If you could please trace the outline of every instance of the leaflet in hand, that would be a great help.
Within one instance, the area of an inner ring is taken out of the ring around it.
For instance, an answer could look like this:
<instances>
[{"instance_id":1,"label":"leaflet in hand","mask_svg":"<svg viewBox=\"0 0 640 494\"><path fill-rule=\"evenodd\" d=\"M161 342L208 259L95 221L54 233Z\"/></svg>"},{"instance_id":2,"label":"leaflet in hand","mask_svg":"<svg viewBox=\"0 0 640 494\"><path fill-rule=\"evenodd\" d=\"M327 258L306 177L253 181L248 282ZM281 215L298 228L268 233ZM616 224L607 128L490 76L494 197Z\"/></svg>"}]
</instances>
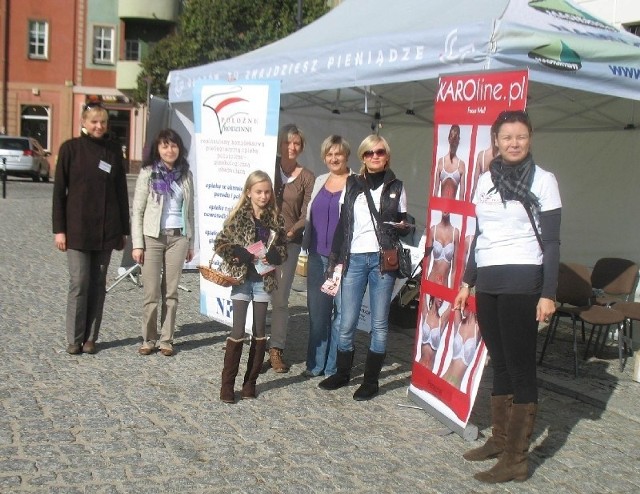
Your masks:
<instances>
[{"instance_id":1,"label":"leaflet in hand","mask_svg":"<svg viewBox=\"0 0 640 494\"><path fill-rule=\"evenodd\" d=\"M333 276L325 281L321 287L321 291L331 296L335 296L337 293L340 285L342 269L342 264L337 264L334 270Z\"/></svg>"},{"instance_id":2,"label":"leaflet in hand","mask_svg":"<svg viewBox=\"0 0 640 494\"><path fill-rule=\"evenodd\" d=\"M256 270L258 274L263 275L274 270L275 266L268 264L263 263L263 259L265 258L268 248L262 241L258 241L246 247L247 251L254 255L254 265ZM275 236L275 232L272 231L268 243L269 246L273 240Z\"/></svg>"}]
</instances>

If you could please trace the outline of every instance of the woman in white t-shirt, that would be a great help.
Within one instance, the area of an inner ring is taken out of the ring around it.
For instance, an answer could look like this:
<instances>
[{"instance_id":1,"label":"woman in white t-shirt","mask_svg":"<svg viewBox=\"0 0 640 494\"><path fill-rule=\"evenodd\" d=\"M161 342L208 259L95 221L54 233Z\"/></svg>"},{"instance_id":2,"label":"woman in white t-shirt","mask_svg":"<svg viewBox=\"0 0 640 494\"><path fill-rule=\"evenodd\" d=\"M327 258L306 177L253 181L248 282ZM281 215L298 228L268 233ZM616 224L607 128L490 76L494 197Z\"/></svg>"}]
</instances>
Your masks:
<instances>
[{"instance_id":1,"label":"woman in white t-shirt","mask_svg":"<svg viewBox=\"0 0 640 494\"><path fill-rule=\"evenodd\" d=\"M477 314L480 332L488 350L494 372L491 402L492 414L492 435L483 446L466 452L464 458L471 461L479 461L499 457L498 463L489 470L475 474L476 479L489 483L524 480L528 477L528 449L537 410L536 345L538 322L547 321L554 311L559 258L561 203L557 182L553 174L537 166L530 152L532 128L528 115L523 111L505 111L500 114L492 127L492 136L499 154L492 160L489 171L480 177L473 201L476 206L477 226L461 288L454 303L454 309L464 310L471 287L475 286Z\"/></svg>"}]
</instances>

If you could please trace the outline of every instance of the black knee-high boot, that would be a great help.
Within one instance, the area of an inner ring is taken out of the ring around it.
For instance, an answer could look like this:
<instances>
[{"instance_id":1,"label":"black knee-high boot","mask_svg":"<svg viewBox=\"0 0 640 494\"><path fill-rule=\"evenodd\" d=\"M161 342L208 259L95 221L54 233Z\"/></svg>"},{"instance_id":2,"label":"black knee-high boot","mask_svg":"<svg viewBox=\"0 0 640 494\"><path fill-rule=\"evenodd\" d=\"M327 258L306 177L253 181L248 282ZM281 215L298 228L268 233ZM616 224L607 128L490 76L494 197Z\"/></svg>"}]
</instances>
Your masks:
<instances>
[{"instance_id":1,"label":"black knee-high boot","mask_svg":"<svg viewBox=\"0 0 640 494\"><path fill-rule=\"evenodd\" d=\"M337 353L337 370L335 374L328 377L318 384L319 388L327 390L335 390L348 384L352 367L355 350L347 351L346 352L338 350Z\"/></svg>"},{"instance_id":2,"label":"black knee-high boot","mask_svg":"<svg viewBox=\"0 0 640 494\"><path fill-rule=\"evenodd\" d=\"M362 401L370 399L378 393L379 389L379 376L385 359L386 353L377 353L369 350L367 356L365 364L365 369L363 383L356 391L353 396L353 399L357 401Z\"/></svg>"}]
</instances>

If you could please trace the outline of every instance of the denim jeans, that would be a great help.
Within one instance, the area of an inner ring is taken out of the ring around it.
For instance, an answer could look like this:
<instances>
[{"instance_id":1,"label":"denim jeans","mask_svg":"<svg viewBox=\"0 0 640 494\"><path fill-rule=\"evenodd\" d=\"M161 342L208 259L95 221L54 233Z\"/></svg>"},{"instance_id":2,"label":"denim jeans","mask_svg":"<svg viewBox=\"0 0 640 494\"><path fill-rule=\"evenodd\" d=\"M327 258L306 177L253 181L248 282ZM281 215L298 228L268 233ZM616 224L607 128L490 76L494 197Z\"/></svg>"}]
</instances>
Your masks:
<instances>
[{"instance_id":1,"label":"denim jeans","mask_svg":"<svg viewBox=\"0 0 640 494\"><path fill-rule=\"evenodd\" d=\"M360 314L360 310L365 291L368 283L370 297L371 325L371 337L370 350L376 353L385 353L388 330L388 321L392 292L397 276L396 272L381 272L379 267L380 261L380 252L367 253L350 254L350 259L346 275L343 275L341 286L341 314L338 349L344 352L352 351L356 329Z\"/></svg>"},{"instance_id":2,"label":"denim jeans","mask_svg":"<svg viewBox=\"0 0 640 494\"><path fill-rule=\"evenodd\" d=\"M306 366L307 370L316 375L324 374L328 376L336 373L336 363L338 332L340 320L340 290L335 298L320 291L320 287L325 281L325 273L329 258L316 253L309 253L307 263L307 304L310 322Z\"/></svg>"}]
</instances>

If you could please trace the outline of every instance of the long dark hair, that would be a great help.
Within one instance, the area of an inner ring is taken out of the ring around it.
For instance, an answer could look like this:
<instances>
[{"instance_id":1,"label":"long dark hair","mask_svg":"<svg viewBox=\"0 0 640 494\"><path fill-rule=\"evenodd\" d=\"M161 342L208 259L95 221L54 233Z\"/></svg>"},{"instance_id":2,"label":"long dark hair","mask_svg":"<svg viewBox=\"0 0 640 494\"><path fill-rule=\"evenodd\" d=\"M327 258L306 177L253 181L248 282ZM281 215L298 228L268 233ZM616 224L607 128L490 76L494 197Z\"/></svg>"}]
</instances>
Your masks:
<instances>
[{"instance_id":1,"label":"long dark hair","mask_svg":"<svg viewBox=\"0 0 640 494\"><path fill-rule=\"evenodd\" d=\"M184 173L189 170L189 163L187 159L187 155L188 153L180 136L177 132L170 128L167 128L160 131L154 140L152 144L147 157L144 161L143 167L150 167L161 160L159 153L158 148L161 143L173 143L177 145L179 149L179 155L174 166Z\"/></svg>"}]
</instances>

